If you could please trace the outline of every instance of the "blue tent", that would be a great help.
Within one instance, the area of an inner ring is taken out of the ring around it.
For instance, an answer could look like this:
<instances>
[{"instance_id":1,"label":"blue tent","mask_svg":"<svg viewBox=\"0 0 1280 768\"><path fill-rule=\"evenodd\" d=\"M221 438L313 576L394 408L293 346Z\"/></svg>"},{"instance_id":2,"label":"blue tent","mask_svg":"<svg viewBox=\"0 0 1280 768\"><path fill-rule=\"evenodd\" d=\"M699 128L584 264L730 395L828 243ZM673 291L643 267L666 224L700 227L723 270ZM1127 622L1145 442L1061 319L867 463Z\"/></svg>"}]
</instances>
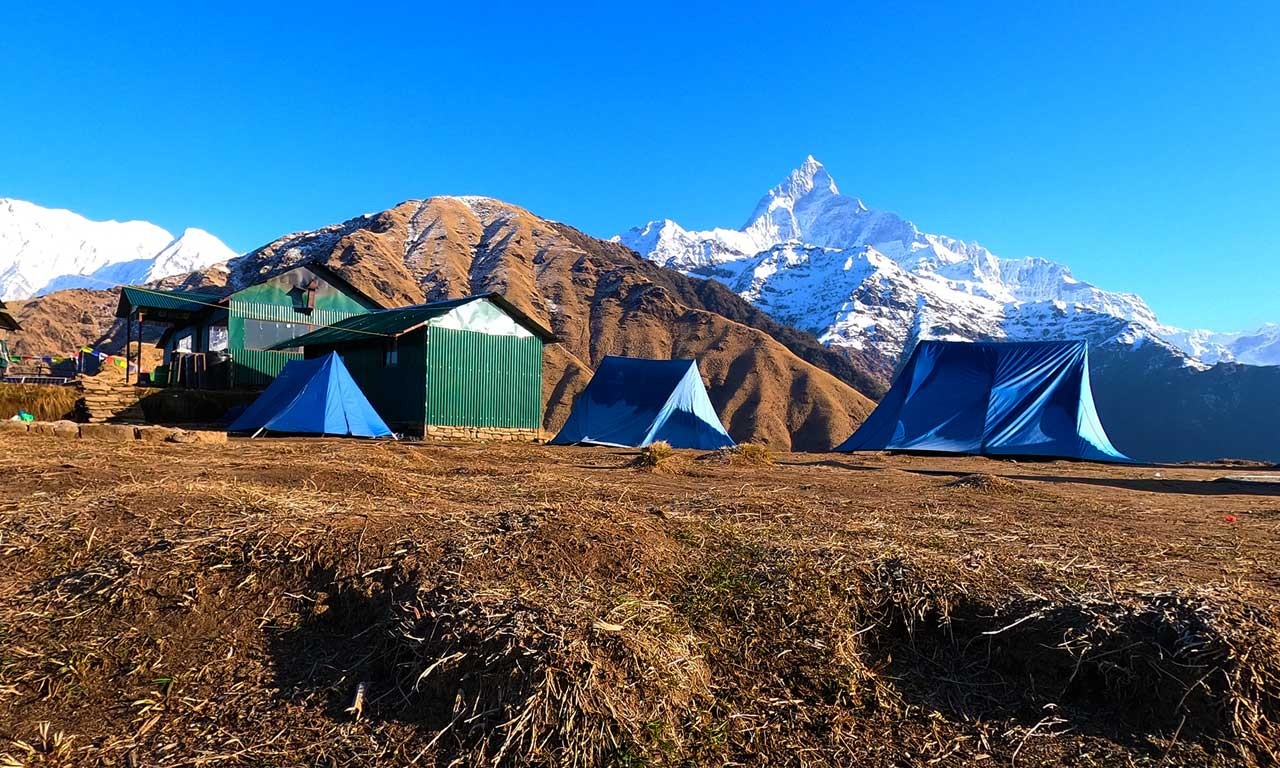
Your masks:
<instances>
[{"instance_id":1,"label":"blue tent","mask_svg":"<svg viewBox=\"0 0 1280 768\"><path fill-rule=\"evenodd\" d=\"M290 361L267 389L228 428L229 432L257 432L261 430L280 433L383 437L392 435L391 431L369 403L337 354L332 352L325 356L313 359Z\"/></svg>"},{"instance_id":2,"label":"blue tent","mask_svg":"<svg viewBox=\"0 0 1280 768\"><path fill-rule=\"evenodd\" d=\"M674 447L710 450L734 446L709 399L695 360L660 360L607 356L601 363L585 390L579 395L565 424L551 443L559 445L588 444L627 447L643 447L657 441L665 441Z\"/></svg>"},{"instance_id":3,"label":"blue tent","mask_svg":"<svg viewBox=\"0 0 1280 768\"><path fill-rule=\"evenodd\" d=\"M995 455L1043 456L1109 461L1130 461L1110 443L1096 410L1090 386L1087 343L1080 341L1054 342L980 343L925 341L918 344L887 394L866 421L835 451L894 450Z\"/></svg>"}]
</instances>

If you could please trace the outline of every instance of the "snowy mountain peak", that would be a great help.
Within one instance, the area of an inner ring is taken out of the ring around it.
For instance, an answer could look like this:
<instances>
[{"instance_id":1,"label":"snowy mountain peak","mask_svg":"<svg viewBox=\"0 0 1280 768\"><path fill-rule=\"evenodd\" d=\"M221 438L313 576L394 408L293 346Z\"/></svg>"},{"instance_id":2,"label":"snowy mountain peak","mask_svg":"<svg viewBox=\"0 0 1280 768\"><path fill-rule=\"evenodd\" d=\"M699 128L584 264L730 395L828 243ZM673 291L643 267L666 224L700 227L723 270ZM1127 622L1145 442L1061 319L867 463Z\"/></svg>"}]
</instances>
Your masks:
<instances>
[{"instance_id":1,"label":"snowy mountain peak","mask_svg":"<svg viewBox=\"0 0 1280 768\"><path fill-rule=\"evenodd\" d=\"M156 255L142 282L149 282L170 276L195 271L219 263L228 261L238 255L213 235L205 230L189 227Z\"/></svg>"},{"instance_id":2,"label":"snowy mountain peak","mask_svg":"<svg viewBox=\"0 0 1280 768\"><path fill-rule=\"evenodd\" d=\"M834 180L817 159L810 154L804 163L790 173L784 181L766 193L742 229L753 241L759 249L766 249L777 244L792 241L829 245L838 236L824 230L824 222L858 217L869 212L860 199L842 195Z\"/></svg>"},{"instance_id":3,"label":"snowy mountain peak","mask_svg":"<svg viewBox=\"0 0 1280 768\"><path fill-rule=\"evenodd\" d=\"M840 195L838 187L821 162L812 155L808 155L805 161L788 175L787 179L768 193L767 197L781 197L796 200L819 189L833 195Z\"/></svg>"},{"instance_id":4,"label":"snowy mountain peak","mask_svg":"<svg viewBox=\"0 0 1280 768\"><path fill-rule=\"evenodd\" d=\"M116 285L145 282L198 269L233 258L238 255L210 233L190 227L177 239L164 229L144 221L93 221L68 210L47 208L25 201L0 198L0 299L20 299L67 288L81 287L101 289Z\"/></svg>"},{"instance_id":5,"label":"snowy mountain peak","mask_svg":"<svg viewBox=\"0 0 1280 768\"><path fill-rule=\"evenodd\" d=\"M653 261L684 273L718 280L781 321L811 332L828 345L858 349L873 346L892 360L918 339L1088 339L1098 344L1138 346L1153 341L1189 366L1204 367L1221 360L1280 365L1280 327L1265 327L1254 333L1228 334L1181 330L1162 325L1144 301L1134 294L1104 290L1074 277L1068 267L1040 258L1003 259L977 243L924 232L896 213L867 208L858 198L844 196L820 161L811 156L762 197L742 229L686 230L670 218L633 229L614 238Z\"/></svg>"}]
</instances>

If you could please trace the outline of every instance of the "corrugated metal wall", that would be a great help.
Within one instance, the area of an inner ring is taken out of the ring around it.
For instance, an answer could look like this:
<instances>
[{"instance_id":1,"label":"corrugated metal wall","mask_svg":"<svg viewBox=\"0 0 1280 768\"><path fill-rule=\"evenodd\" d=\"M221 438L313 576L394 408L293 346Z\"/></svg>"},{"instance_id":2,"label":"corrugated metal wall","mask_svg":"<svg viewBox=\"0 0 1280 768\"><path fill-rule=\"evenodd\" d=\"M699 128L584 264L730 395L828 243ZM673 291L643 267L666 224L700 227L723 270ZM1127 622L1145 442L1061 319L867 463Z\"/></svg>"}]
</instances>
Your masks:
<instances>
[{"instance_id":1,"label":"corrugated metal wall","mask_svg":"<svg viewBox=\"0 0 1280 768\"><path fill-rule=\"evenodd\" d=\"M267 385L278 375L288 361L301 358L302 354L253 349L245 348L245 320L257 320L304 325L298 335L323 325L333 324L359 312L329 310L317 308L306 314L300 313L290 304L285 306L245 301L233 298L229 304L230 314L228 322L229 352L233 359L233 387L254 387Z\"/></svg>"},{"instance_id":2,"label":"corrugated metal wall","mask_svg":"<svg viewBox=\"0 0 1280 768\"><path fill-rule=\"evenodd\" d=\"M426 421L432 425L539 428L541 424L542 341L535 337L500 336L462 330L431 327L427 339Z\"/></svg>"}]
</instances>

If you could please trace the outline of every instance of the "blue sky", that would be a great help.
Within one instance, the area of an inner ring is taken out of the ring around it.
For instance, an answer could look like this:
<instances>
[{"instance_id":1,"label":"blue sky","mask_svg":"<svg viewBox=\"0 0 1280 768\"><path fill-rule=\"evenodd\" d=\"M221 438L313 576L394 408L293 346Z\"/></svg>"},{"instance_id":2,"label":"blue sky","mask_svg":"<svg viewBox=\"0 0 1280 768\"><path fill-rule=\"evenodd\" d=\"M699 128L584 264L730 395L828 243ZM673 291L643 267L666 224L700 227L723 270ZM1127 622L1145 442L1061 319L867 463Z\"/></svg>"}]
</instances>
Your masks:
<instances>
[{"instance_id":1,"label":"blue sky","mask_svg":"<svg viewBox=\"0 0 1280 768\"><path fill-rule=\"evenodd\" d=\"M209 229L237 250L249 250L284 232L311 228L435 193L496 196L603 237L652 218L671 217L690 227L740 226L759 196L811 153L824 162L843 190L914 220L922 229L980 241L1003 256L1041 256L1068 263L1080 279L1144 295L1166 323L1226 330L1280 320L1280 55L1280 3L1192 3L934 4L847 3L625 4L257 4L140 2L89 5L20 3L6 10L0 37L0 194L75 210L93 218L145 218L176 232L189 225Z\"/></svg>"}]
</instances>

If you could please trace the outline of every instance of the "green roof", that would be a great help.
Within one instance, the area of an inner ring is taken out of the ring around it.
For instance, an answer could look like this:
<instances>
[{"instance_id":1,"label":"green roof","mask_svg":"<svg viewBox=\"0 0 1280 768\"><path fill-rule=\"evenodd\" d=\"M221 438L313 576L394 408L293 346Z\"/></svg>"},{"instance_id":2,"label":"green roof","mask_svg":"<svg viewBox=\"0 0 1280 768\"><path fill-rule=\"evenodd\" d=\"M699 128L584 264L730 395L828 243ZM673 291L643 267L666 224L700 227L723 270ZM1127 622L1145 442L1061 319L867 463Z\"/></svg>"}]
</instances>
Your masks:
<instances>
[{"instance_id":1,"label":"green roof","mask_svg":"<svg viewBox=\"0 0 1280 768\"><path fill-rule=\"evenodd\" d=\"M129 317L135 310L146 309L168 312L195 314L211 309L223 297L220 293L201 291L162 290L135 286L126 286L121 289L120 298L116 313L117 317Z\"/></svg>"},{"instance_id":2,"label":"green roof","mask_svg":"<svg viewBox=\"0 0 1280 768\"><path fill-rule=\"evenodd\" d=\"M270 348L280 350L312 345L327 345L354 342L380 337L396 337L420 328L432 319L442 316L459 306L481 299L488 299L536 336L548 344L557 340L553 332L530 318L500 295L491 293L400 308L384 310L354 316L295 338L280 343Z\"/></svg>"}]
</instances>

